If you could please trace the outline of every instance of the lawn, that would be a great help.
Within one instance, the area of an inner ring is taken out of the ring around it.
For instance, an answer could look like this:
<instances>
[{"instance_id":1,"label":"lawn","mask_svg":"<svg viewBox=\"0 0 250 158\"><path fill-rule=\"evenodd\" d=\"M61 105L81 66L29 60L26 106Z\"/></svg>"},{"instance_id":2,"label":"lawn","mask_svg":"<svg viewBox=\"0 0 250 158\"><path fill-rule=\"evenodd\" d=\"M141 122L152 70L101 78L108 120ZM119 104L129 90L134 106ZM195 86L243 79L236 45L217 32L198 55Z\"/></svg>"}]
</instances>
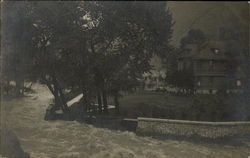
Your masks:
<instances>
[{"instance_id":1,"label":"lawn","mask_svg":"<svg viewBox=\"0 0 250 158\"><path fill-rule=\"evenodd\" d=\"M109 105L114 105L113 98L111 97L108 98L109 112L109 116L116 116L126 118L148 117L169 119L184 120L207 121L238 121L249 120L249 108L245 102L244 96L232 95L223 96L215 95L196 95L184 96L172 94L162 92L142 91L131 93L126 93L122 95L119 99L120 107L120 113L118 114L114 108ZM98 109L97 100L95 109ZM96 110L94 110L94 115L96 115ZM107 115L102 113L101 115Z\"/></svg>"},{"instance_id":2,"label":"lawn","mask_svg":"<svg viewBox=\"0 0 250 158\"><path fill-rule=\"evenodd\" d=\"M171 115L182 115L177 113L183 110L180 109L186 108L190 105L192 101L192 97L184 96L178 96L165 93L156 92L152 92L142 91L143 92L138 92L130 94L124 94L120 99L120 111L123 116L135 118L140 116L143 117L151 117L166 118L170 118L174 117ZM109 104L113 104L112 99L113 98L109 98Z\"/></svg>"}]
</instances>

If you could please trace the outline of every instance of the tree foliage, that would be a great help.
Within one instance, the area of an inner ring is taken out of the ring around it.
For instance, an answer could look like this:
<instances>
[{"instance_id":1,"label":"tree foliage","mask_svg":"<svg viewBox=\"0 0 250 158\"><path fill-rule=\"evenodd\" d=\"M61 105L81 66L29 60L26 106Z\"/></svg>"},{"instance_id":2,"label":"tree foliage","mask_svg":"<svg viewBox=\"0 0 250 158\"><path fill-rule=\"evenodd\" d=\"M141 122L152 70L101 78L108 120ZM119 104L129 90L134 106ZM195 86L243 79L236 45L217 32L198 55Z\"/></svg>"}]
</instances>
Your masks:
<instances>
[{"instance_id":1,"label":"tree foliage","mask_svg":"<svg viewBox=\"0 0 250 158\"><path fill-rule=\"evenodd\" d=\"M180 48L184 48L187 44L195 44L200 45L207 41L207 38L205 34L199 29L192 29L190 30L189 30L188 34L182 38L180 42L181 44Z\"/></svg>"},{"instance_id":2,"label":"tree foliage","mask_svg":"<svg viewBox=\"0 0 250 158\"><path fill-rule=\"evenodd\" d=\"M38 80L49 88L51 92L54 96L56 105L62 108L64 112L68 111L65 96L67 90L73 91L80 90L84 95L84 99L83 104L86 109L98 97L99 111L107 111L107 96L113 96L119 105L117 97L120 91L130 89L136 86L136 81L140 78L143 73L149 71L151 67L150 60L153 55L163 53L168 48L172 33L172 25L173 25L171 13L166 8L165 2L82 2L65 2L33 2L29 3L19 2L23 6L15 5L23 14L16 13L16 17L20 19L20 23L15 23L15 27L10 27L13 31L13 35L18 35L18 38L13 37L10 42L14 41L21 46L28 47L24 49L15 49L14 52L21 54L19 50L23 50L28 57L25 57L26 63L18 64L27 66L32 69L26 72L30 75L26 79ZM4 20L12 22L15 17L6 17ZM9 11L15 10L8 1ZM12 2L10 3L17 4L18 2ZM27 39L20 39L24 36ZM14 61L8 61L9 64ZM4 36L10 37L8 34ZM5 31L10 33L10 30Z\"/></svg>"}]
</instances>

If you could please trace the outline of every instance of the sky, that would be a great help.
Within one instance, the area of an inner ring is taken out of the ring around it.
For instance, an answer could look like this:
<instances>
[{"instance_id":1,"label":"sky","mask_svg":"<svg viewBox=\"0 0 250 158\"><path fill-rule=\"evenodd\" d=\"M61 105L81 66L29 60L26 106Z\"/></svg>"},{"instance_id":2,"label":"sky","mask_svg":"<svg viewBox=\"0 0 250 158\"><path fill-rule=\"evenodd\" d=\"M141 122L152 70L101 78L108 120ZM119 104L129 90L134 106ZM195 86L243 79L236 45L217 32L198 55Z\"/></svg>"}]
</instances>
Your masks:
<instances>
[{"instance_id":1,"label":"sky","mask_svg":"<svg viewBox=\"0 0 250 158\"><path fill-rule=\"evenodd\" d=\"M178 45L181 38L187 33L190 28L200 29L210 37L216 37L219 26L229 27L237 24L233 17L239 17L240 21L239 27L244 27L249 29L248 25L249 9L249 4L246 2L206 2L196 1L190 2L172 1L167 2L167 6L172 13L173 18L175 22L172 42L174 45Z\"/></svg>"},{"instance_id":2,"label":"sky","mask_svg":"<svg viewBox=\"0 0 250 158\"><path fill-rule=\"evenodd\" d=\"M207 2L195 1L190 2L186 1L167 1L167 6L171 12L175 23L173 27L173 37L171 43L175 46L179 46L179 43L182 37L186 35L188 31L192 28L196 29L200 29L211 39L218 37L218 28L222 26L225 27L235 27L243 30L249 33L249 4L246 2L211 2L205 1ZM151 63L156 69L160 69L161 63L158 57L154 57L151 62ZM241 20L237 23L235 17L237 17Z\"/></svg>"}]
</instances>

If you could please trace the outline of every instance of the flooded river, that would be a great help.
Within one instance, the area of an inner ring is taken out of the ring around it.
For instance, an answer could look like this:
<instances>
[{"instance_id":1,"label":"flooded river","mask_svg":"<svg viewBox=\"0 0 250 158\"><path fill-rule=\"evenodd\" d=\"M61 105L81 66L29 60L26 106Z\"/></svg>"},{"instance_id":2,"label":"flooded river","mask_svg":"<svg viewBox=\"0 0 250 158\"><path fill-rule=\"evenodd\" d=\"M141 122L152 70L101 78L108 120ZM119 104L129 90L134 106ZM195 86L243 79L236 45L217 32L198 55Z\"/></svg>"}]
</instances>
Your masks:
<instances>
[{"instance_id":1,"label":"flooded river","mask_svg":"<svg viewBox=\"0 0 250 158\"><path fill-rule=\"evenodd\" d=\"M37 84L33 87L36 92L25 97L8 101L4 101L5 116L7 124L18 137L25 152L28 152L32 158L193 158L232 158L247 158L249 150L246 146L223 145L200 143L194 143L186 141L168 140L158 140L148 137L137 136L134 132L114 131L107 129L97 128L87 124L81 124L75 121L43 121L45 110L52 98L49 90L45 87Z\"/></svg>"}]
</instances>

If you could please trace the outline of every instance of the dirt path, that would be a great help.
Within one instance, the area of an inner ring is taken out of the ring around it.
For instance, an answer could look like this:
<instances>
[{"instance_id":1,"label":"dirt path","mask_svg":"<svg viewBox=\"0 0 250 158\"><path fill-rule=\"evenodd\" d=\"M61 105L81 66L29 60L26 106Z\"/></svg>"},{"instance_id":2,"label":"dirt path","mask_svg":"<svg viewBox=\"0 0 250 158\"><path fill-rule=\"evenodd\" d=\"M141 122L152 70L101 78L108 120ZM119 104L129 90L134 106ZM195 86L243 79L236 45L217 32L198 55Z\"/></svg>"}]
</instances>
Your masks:
<instances>
[{"instance_id":1,"label":"dirt path","mask_svg":"<svg viewBox=\"0 0 250 158\"><path fill-rule=\"evenodd\" d=\"M248 148L243 146L239 147L227 145L205 144L206 143L200 144L184 141L166 140L162 141L147 137L141 137L130 132L112 131L108 129L104 129L96 128L90 125L67 121L44 121L43 119L45 110L52 97L46 87L39 85L34 85L36 93L30 95L26 97L4 102L5 115L7 124L19 138L23 149L27 152L30 153L33 158L112 158L247 158L249 150Z\"/></svg>"}]
</instances>

